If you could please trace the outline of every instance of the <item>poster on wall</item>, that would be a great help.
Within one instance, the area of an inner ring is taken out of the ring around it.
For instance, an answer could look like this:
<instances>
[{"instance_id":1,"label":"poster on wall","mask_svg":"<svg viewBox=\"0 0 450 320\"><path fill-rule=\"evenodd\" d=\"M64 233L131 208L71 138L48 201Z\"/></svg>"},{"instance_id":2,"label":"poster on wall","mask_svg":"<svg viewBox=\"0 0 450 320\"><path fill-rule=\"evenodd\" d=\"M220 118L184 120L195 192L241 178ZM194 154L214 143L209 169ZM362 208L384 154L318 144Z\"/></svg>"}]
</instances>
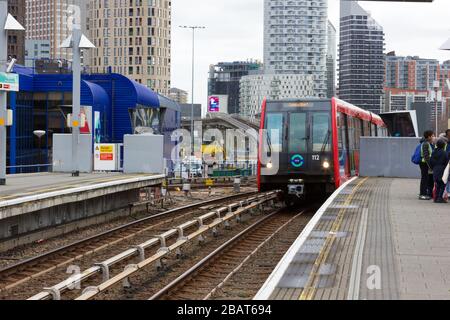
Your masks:
<instances>
[{"instance_id":1,"label":"poster on wall","mask_svg":"<svg viewBox=\"0 0 450 320\"><path fill-rule=\"evenodd\" d=\"M220 110L220 101L219 97L215 96L211 96L209 99L209 106L208 111L211 112L219 112Z\"/></svg>"},{"instance_id":2,"label":"poster on wall","mask_svg":"<svg viewBox=\"0 0 450 320\"><path fill-rule=\"evenodd\" d=\"M91 131L92 125L92 107L90 106L81 106L80 110L80 114L85 116L85 120L86 119L84 127L81 127L80 129L80 133L83 134L90 134L93 132Z\"/></svg>"}]
</instances>

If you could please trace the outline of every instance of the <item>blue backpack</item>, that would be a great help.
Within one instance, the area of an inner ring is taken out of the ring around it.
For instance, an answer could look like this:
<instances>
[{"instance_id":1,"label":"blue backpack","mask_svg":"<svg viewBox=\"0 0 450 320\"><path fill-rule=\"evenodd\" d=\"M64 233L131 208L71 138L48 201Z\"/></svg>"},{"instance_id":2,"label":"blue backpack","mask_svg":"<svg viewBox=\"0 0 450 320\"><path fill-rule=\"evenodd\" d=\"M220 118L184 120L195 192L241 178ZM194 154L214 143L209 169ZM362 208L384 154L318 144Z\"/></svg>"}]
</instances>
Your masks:
<instances>
[{"instance_id":1,"label":"blue backpack","mask_svg":"<svg viewBox=\"0 0 450 320\"><path fill-rule=\"evenodd\" d=\"M414 164L419 165L422 161L422 154L421 156L422 150L422 144L419 144L416 148L414 154L412 155L411 162Z\"/></svg>"}]
</instances>

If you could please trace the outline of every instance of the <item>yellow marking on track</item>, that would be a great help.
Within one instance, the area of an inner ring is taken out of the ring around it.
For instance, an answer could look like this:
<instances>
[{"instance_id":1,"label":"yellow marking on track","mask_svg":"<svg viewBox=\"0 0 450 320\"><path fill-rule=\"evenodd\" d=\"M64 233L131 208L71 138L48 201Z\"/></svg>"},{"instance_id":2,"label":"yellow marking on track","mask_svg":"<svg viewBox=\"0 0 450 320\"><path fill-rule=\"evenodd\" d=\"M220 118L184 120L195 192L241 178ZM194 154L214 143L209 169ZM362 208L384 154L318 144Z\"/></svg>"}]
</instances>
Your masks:
<instances>
[{"instance_id":1,"label":"yellow marking on track","mask_svg":"<svg viewBox=\"0 0 450 320\"><path fill-rule=\"evenodd\" d=\"M298 300L312 300L315 295L320 277L319 270L322 264L326 262L337 234L342 224L347 208L342 208L339 212L337 217L333 224L329 234L326 239L324 244L318 256L315 261L307 282ZM368 180L368 178L364 178L354 187L352 192L347 198L343 205L343 207L349 206L353 200L357 190Z\"/></svg>"}]
</instances>

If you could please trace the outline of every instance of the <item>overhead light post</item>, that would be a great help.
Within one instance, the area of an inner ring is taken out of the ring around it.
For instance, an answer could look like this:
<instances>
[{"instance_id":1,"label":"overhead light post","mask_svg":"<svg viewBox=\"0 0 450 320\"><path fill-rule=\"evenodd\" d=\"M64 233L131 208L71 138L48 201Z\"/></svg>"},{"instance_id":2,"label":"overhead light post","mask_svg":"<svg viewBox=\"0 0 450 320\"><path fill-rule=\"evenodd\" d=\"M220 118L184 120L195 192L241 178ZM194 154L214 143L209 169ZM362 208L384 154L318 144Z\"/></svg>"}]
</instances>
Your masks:
<instances>
[{"instance_id":1,"label":"overhead light post","mask_svg":"<svg viewBox=\"0 0 450 320\"><path fill-rule=\"evenodd\" d=\"M438 49L443 50L445 50L450 51L450 38ZM446 83L448 87L448 90L450 90L450 79L447 79ZM448 110L446 105L445 107L445 111L447 114L447 122L450 123L449 119L448 118ZM442 102L440 103L444 104L445 100L446 99L442 99ZM444 106L443 109L444 111Z\"/></svg>"},{"instance_id":2,"label":"overhead light post","mask_svg":"<svg viewBox=\"0 0 450 320\"><path fill-rule=\"evenodd\" d=\"M439 135L439 130L438 107L438 96L440 85L438 80L437 80L433 82L434 93L435 107L435 129L436 135Z\"/></svg>"},{"instance_id":3,"label":"overhead light post","mask_svg":"<svg viewBox=\"0 0 450 320\"><path fill-rule=\"evenodd\" d=\"M198 29L205 29L205 27L203 26L179 26L180 28L187 29L191 29L192 31L192 82L191 103L191 125L190 123L191 129L191 154L193 157L194 153L194 81L195 77L194 73L195 69L195 31Z\"/></svg>"},{"instance_id":4,"label":"overhead light post","mask_svg":"<svg viewBox=\"0 0 450 320\"><path fill-rule=\"evenodd\" d=\"M81 17L76 15L76 18L72 25L72 33L60 46L60 48L72 48L73 55L72 66L73 79L72 106L72 113L70 125L72 129L72 177L79 177L78 154L78 147L80 138L81 116L81 108L80 104L81 98L81 51L84 49L96 48L81 31ZM80 10L77 5L78 13Z\"/></svg>"},{"instance_id":5,"label":"overhead light post","mask_svg":"<svg viewBox=\"0 0 450 320\"><path fill-rule=\"evenodd\" d=\"M8 122L7 97L7 91L18 91L18 75L12 75L9 73L13 70L15 59L12 60L6 68L5 67L7 60L7 30L25 31L24 27L10 14L8 14L8 6L6 0L0 0L0 68L2 84L0 87L0 185L6 185L6 140L7 131L6 126L11 125Z\"/></svg>"}]
</instances>

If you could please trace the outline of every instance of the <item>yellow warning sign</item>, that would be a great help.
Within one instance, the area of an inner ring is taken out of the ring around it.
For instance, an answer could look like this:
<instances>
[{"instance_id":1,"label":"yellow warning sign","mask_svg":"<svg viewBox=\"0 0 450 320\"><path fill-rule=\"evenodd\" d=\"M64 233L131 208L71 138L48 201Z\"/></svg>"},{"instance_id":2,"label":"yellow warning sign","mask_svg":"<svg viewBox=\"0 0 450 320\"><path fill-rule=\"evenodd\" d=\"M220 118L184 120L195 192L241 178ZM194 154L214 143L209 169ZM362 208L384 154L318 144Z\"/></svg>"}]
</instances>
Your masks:
<instances>
[{"instance_id":1,"label":"yellow warning sign","mask_svg":"<svg viewBox=\"0 0 450 320\"><path fill-rule=\"evenodd\" d=\"M101 145L100 148L100 152L103 153L113 153L113 145Z\"/></svg>"},{"instance_id":2,"label":"yellow warning sign","mask_svg":"<svg viewBox=\"0 0 450 320\"><path fill-rule=\"evenodd\" d=\"M5 121L4 118L0 118L0 126L4 126L5 125Z\"/></svg>"},{"instance_id":3,"label":"yellow warning sign","mask_svg":"<svg viewBox=\"0 0 450 320\"><path fill-rule=\"evenodd\" d=\"M75 128L79 127L79 121L75 120L73 120L72 123L72 127Z\"/></svg>"},{"instance_id":4,"label":"yellow warning sign","mask_svg":"<svg viewBox=\"0 0 450 320\"><path fill-rule=\"evenodd\" d=\"M205 185L208 186L213 186L214 184L214 180L212 179L206 179L205 181Z\"/></svg>"}]
</instances>

